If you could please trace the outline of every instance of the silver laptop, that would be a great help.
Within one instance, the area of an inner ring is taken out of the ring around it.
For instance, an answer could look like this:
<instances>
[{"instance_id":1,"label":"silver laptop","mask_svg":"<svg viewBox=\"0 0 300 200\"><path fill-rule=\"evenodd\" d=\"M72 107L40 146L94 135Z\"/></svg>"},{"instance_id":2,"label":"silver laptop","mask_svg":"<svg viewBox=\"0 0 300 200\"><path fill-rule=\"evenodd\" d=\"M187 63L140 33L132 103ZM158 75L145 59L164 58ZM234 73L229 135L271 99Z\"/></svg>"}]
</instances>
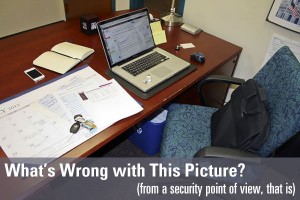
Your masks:
<instances>
[{"instance_id":1,"label":"silver laptop","mask_svg":"<svg viewBox=\"0 0 300 200\"><path fill-rule=\"evenodd\" d=\"M150 26L150 20L147 8L135 11L106 20L98 22L97 27L110 69L116 74L144 92L148 91L164 81L170 78L181 71L187 68L190 64L187 62L155 46L154 40Z\"/></svg>"}]
</instances>

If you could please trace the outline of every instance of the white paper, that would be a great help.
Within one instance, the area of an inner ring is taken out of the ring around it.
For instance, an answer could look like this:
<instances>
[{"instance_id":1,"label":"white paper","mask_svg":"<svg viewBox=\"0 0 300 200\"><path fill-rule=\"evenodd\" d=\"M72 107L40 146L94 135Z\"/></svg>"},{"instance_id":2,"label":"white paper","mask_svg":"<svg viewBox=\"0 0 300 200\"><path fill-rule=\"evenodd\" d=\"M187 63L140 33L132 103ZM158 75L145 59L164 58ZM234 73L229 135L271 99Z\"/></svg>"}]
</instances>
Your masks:
<instances>
[{"instance_id":1,"label":"white paper","mask_svg":"<svg viewBox=\"0 0 300 200\"><path fill-rule=\"evenodd\" d=\"M108 93L113 94L105 97L101 96L95 101L95 99L89 99L84 102L85 106L92 117L96 124L100 129L104 129L108 127L118 121L122 119L130 116L139 112L143 109L114 79L109 82L112 83L104 87L100 87L97 92L105 91Z\"/></svg>"},{"instance_id":2,"label":"white paper","mask_svg":"<svg viewBox=\"0 0 300 200\"><path fill-rule=\"evenodd\" d=\"M93 89L109 82L89 67L83 69L52 83L6 102L0 105L0 127L2 131L0 133L0 145L9 158L22 157L47 157L59 157L106 128L117 121L141 111L141 106L114 80L111 81L111 95L95 100L82 100L78 92L87 91ZM76 135L69 132L71 126L74 122L74 114L82 114L85 119L95 120L97 127L92 132L82 127Z\"/></svg>"},{"instance_id":3,"label":"white paper","mask_svg":"<svg viewBox=\"0 0 300 200\"><path fill-rule=\"evenodd\" d=\"M299 62L300 60L300 42L295 41L279 35L275 34L274 34L271 40L268 51L265 58L264 62L262 66L274 55L277 50L284 46L288 46L294 54L298 60Z\"/></svg>"},{"instance_id":4,"label":"white paper","mask_svg":"<svg viewBox=\"0 0 300 200\"><path fill-rule=\"evenodd\" d=\"M191 43L183 43L185 44L180 44L180 46L184 49L190 48L194 48L195 46Z\"/></svg>"}]
</instances>

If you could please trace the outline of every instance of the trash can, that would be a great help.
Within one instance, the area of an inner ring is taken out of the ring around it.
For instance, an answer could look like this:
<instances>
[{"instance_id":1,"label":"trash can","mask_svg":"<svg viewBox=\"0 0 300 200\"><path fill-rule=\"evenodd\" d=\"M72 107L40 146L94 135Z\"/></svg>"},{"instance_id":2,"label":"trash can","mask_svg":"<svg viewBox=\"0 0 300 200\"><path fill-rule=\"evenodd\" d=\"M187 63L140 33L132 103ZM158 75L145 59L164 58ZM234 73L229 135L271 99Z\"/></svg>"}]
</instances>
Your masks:
<instances>
[{"instance_id":1,"label":"trash can","mask_svg":"<svg viewBox=\"0 0 300 200\"><path fill-rule=\"evenodd\" d=\"M161 142L162 140L163 130L165 123L167 114L167 110L162 110L156 116L151 119L145 121L135 127L135 131L129 136L129 140L138 147L145 153L149 155L154 155L158 153L159 153L160 149Z\"/></svg>"}]
</instances>

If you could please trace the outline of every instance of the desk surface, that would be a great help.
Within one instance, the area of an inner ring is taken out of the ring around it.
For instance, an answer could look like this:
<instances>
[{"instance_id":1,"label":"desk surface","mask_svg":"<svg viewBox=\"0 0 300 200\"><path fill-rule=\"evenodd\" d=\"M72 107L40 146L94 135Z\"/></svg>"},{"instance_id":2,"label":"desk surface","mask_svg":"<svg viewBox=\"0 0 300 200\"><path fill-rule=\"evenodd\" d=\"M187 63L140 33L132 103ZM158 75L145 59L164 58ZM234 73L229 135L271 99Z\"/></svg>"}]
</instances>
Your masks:
<instances>
[{"instance_id":1,"label":"desk surface","mask_svg":"<svg viewBox=\"0 0 300 200\"><path fill-rule=\"evenodd\" d=\"M143 104L144 110L140 113L120 121L72 150L64 155L64 157L85 157L91 154L155 111L173 99L193 85L198 81L220 67L231 59L239 55L242 49L239 47L207 33L203 32L195 36L182 31L177 27L163 27L166 32L168 42L158 46L198 66L196 70L156 95L150 99L144 100L129 92L132 96ZM66 22L60 22L15 35L0 39L0 57L1 65L0 72L1 76L0 83L0 100L7 98L35 86L35 83L26 76L23 71L33 66L32 61L42 53L49 50L55 45L63 41L67 41L93 48L96 52L75 67L87 64L106 78L109 79L105 73L108 67L100 40L98 34L88 36L80 31L80 24L78 19L74 19ZM200 64L196 63L190 59L190 55L195 51L203 52L206 56L206 60L205 64ZM39 68L46 78L37 84L50 80L60 75L54 72ZM191 41L197 48L175 50L176 45L183 43L190 43ZM112 15L100 16L100 20L112 16ZM5 157L4 151L0 150L0 156Z\"/></svg>"}]
</instances>

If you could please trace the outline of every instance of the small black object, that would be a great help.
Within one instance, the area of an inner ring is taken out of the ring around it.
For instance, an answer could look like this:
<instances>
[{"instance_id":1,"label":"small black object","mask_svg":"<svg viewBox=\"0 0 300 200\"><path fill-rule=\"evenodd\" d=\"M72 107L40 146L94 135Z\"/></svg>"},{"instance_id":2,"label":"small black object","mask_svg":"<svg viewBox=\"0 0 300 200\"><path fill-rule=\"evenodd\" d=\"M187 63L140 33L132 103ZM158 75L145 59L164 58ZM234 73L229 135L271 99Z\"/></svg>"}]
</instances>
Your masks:
<instances>
[{"instance_id":1,"label":"small black object","mask_svg":"<svg viewBox=\"0 0 300 200\"><path fill-rule=\"evenodd\" d=\"M204 54L199 52L196 52L192 54L191 57L192 59L200 63L204 63L205 61L205 55Z\"/></svg>"},{"instance_id":2,"label":"small black object","mask_svg":"<svg viewBox=\"0 0 300 200\"><path fill-rule=\"evenodd\" d=\"M99 21L99 17L95 15L85 15L80 17L80 21L81 31L86 34L89 35L91 35L97 33L97 22Z\"/></svg>"},{"instance_id":3,"label":"small black object","mask_svg":"<svg viewBox=\"0 0 300 200\"><path fill-rule=\"evenodd\" d=\"M80 123L77 122L73 124L70 129L70 132L75 134L76 133L77 133L80 128Z\"/></svg>"},{"instance_id":4,"label":"small black object","mask_svg":"<svg viewBox=\"0 0 300 200\"><path fill-rule=\"evenodd\" d=\"M78 114L74 116L74 119L77 123L78 118L79 119L84 117L80 114Z\"/></svg>"},{"instance_id":5,"label":"small black object","mask_svg":"<svg viewBox=\"0 0 300 200\"><path fill-rule=\"evenodd\" d=\"M178 45L177 45L175 49L176 51L180 50L180 47L182 46Z\"/></svg>"}]
</instances>

